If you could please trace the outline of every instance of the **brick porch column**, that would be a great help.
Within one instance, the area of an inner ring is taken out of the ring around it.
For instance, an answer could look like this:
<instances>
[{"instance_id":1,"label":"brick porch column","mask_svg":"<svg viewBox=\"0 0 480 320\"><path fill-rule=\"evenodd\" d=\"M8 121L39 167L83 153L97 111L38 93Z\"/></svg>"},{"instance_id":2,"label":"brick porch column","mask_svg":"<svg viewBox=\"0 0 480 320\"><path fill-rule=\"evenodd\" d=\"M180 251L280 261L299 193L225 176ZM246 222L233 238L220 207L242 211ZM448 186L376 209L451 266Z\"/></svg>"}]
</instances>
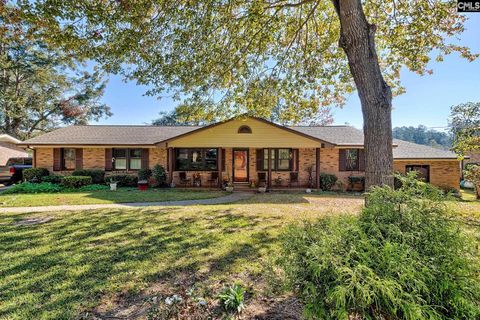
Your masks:
<instances>
[{"instance_id":1,"label":"brick porch column","mask_svg":"<svg viewBox=\"0 0 480 320\"><path fill-rule=\"evenodd\" d=\"M267 181L268 179L268 183L267 185L269 190L271 187L271 175L272 171L271 164L271 148L266 149L268 150L268 176Z\"/></svg>"},{"instance_id":2,"label":"brick porch column","mask_svg":"<svg viewBox=\"0 0 480 320\"><path fill-rule=\"evenodd\" d=\"M167 149L168 153L167 155L168 159L168 169L169 183L171 184L173 181L173 177L174 159L174 152L173 148L170 147Z\"/></svg>"},{"instance_id":3,"label":"brick porch column","mask_svg":"<svg viewBox=\"0 0 480 320\"><path fill-rule=\"evenodd\" d=\"M218 179L218 186L221 190L222 187L223 179L223 173L222 169L223 165L222 161L223 155L223 150L222 148L218 148L217 155L217 161Z\"/></svg>"}]
</instances>

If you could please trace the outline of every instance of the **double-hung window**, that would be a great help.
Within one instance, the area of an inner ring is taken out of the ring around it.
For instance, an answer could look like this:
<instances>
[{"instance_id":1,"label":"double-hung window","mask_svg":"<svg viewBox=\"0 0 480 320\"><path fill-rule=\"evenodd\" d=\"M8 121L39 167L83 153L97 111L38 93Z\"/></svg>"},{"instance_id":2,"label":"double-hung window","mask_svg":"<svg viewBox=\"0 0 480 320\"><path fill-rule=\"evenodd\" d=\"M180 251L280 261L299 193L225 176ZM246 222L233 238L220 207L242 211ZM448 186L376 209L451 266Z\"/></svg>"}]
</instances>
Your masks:
<instances>
[{"instance_id":1,"label":"double-hung window","mask_svg":"<svg viewBox=\"0 0 480 320\"><path fill-rule=\"evenodd\" d=\"M120 148L122 149L114 148L113 151L113 166L114 170L138 170L142 168L142 149L126 149Z\"/></svg>"},{"instance_id":2,"label":"double-hung window","mask_svg":"<svg viewBox=\"0 0 480 320\"><path fill-rule=\"evenodd\" d=\"M359 169L359 149L347 149L346 152L346 171L358 171Z\"/></svg>"},{"instance_id":3,"label":"double-hung window","mask_svg":"<svg viewBox=\"0 0 480 320\"><path fill-rule=\"evenodd\" d=\"M296 171L298 170L296 162L298 158L298 149L282 148L271 148L270 151L271 171ZM260 149L256 151L262 153L262 155L258 156L262 161L258 164L260 169L259 171L268 171L268 149Z\"/></svg>"},{"instance_id":4,"label":"double-hung window","mask_svg":"<svg viewBox=\"0 0 480 320\"><path fill-rule=\"evenodd\" d=\"M70 148L63 148L62 151L63 155L62 156L62 169L65 170L75 170L76 168L76 149Z\"/></svg>"}]
</instances>

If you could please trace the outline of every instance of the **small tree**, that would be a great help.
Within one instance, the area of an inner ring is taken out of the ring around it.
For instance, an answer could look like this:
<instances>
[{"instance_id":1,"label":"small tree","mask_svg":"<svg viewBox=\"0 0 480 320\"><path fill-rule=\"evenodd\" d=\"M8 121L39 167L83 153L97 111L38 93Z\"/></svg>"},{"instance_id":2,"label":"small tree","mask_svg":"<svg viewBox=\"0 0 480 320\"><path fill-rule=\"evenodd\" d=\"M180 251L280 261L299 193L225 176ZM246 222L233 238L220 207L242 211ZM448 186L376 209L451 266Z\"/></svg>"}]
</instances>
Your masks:
<instances>
[{"instance_id":1,"label":"small tree","mask_svg":"<svg viewBox=\"0 0 480 320\"><path fill-rule=\"evenodd\" d=\"M478 199L480 199L480 165L473 165L468 168L465 172L465 178L473 183L475 187L477 200Z\"/></svg>"}]
</instances>

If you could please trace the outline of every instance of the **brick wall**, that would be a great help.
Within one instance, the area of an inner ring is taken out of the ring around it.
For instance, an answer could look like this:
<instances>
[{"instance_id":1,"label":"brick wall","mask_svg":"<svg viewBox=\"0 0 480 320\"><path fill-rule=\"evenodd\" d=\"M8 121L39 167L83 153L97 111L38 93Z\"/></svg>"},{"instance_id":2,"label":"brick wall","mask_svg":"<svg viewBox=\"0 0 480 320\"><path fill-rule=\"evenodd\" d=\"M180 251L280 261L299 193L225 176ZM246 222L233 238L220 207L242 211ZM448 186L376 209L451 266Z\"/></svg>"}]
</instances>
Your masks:
<instances>
[{"instance_id":1,"label":"brick wall","mask_svg":"<svg viewBox=\"0 0 480 320\"><path fill-rule=\"evenodd\" d=\"M83 168L86 169L100 169L104 170L105 168L105 149L103 148L84 148L83 151Z\"/></svg>"},{"instance_id":2,"label":"brick wall","mask_svg":"<svg viewBox=\"0 0 480 320\"><path fill-rule=\"evenodd\" d=\"M158 164L162 165L166 170L167 168L167 149L165 148L150 148L149 151L149 168L153 168L154 165Z\"/></svg>"},{"instance_id":3,"label":"brick wall","mask_svg":"<svg viewBox=\"0 0 480 320\"><path fill-rule=\"evenodd\" d=\"M46 168L50 171L52 172L53 170L53 163L54 159L53 152L53 148L37 148L36 151L36 162L35 166L41 168Z\"/></svg>"},{"instance_id":4,"label":"brick wall","mask_svg":"<svg viewBox=\"0 0 480 320\"><path fill-rule=\"evenodd\" d=\"M366 172L362 171L345 171L339 172L339 149L329 148L322 148L320 156L320 172L322 173L335 174L339 180L343 185L343 189L348 186L348 176L364 176Z\"/></svg>"},{"instance_id":5,"label":"brick wall","mask_svg":"<svg viewBox=\"0 0 480 320\"><path fill-rule=\"evenodd\" d=\"M444 188L448 188L459 189L460 173L460 163L456 160L423 160L419 161L399 160L394 160L394 171L401 173L405 173L407 165L430 165L430 183L436 186Z\"/></svg>"}]
</instances>

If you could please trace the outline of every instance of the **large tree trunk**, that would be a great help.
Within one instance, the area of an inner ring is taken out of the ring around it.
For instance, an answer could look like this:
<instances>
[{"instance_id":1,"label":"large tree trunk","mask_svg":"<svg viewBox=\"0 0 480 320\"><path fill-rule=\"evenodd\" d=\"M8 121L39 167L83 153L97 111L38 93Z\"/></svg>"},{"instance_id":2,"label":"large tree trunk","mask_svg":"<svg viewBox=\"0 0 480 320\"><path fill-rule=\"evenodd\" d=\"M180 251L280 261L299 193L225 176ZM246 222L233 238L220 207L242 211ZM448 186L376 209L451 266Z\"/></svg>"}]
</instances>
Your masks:
<instances>
[{"instance_id":1,"label":"large tree trunk","mask_svg":"<svg viewBox=\"0 0 480 320\"><path fill-rule=\"evenodd\" d=\"M378 185L388 185L393 187L392 129L391 120L392 95L389 87L382 76L378 61L374 40L376 27L367 22L360 0L332 0L340 20L341 32L339 43L347 55L350 69L356 85L362 108L364 127L364 132L366 187Z\"/></svg>"}]
</instances>

